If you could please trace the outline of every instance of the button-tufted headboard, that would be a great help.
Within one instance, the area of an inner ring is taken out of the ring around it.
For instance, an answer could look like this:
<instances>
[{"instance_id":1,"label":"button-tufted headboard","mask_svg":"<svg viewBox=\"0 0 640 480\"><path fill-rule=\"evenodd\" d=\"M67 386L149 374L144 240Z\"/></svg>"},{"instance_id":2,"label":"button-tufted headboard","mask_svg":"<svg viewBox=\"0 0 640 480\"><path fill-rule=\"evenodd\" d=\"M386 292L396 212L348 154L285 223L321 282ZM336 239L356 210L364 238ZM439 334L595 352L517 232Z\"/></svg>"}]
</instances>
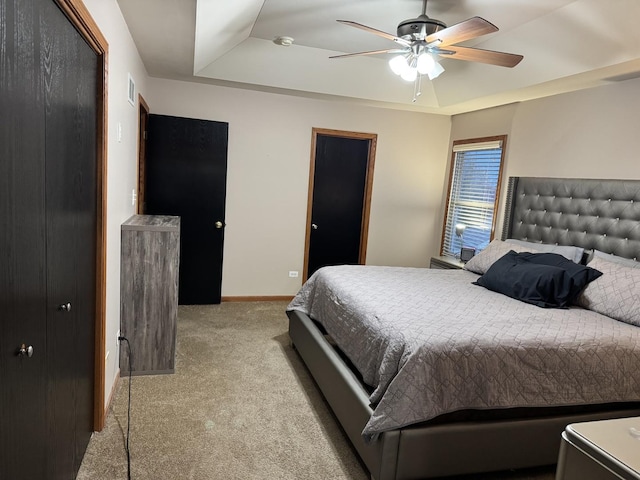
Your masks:
<instances>
[{"instance_id":1,"label":"button-tufted headboard","mask_svg":"<svg viewBox=\"0 0 640 480\"><path fill-rule=\"evenodd\" d=\"M502 239L512 238L549 244L574 245L590 250L595 249L627 258L632 258L640 261L640 180L615 180L509 177L509 183Z\"/></svg>"}]
</instances>

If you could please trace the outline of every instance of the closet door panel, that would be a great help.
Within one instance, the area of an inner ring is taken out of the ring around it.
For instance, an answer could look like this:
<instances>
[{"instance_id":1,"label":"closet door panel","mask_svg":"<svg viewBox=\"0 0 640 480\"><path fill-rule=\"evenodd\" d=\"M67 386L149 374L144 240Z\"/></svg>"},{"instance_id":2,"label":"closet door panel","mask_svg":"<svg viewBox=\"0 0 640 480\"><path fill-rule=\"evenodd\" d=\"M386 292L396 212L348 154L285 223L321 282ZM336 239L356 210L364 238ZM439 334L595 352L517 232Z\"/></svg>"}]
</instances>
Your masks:
<instances>
[{"instance_id":1,"label":"closet door panel","mask_svg":"<svg viewBox=\"0 0 640 480\"><path fill-rule=\"evenodd\" d=\"M74 192L74 203L76 215L76 266L75 275L77 338L75 349L75 369L78 392L76 407L76 422L77 426L75 443L74 470L78 470L93 431L94 396L95 349L97 252L97 181L97 91L98 61L94 52L78 36L78 63L81 67L78 73L77 103L76 112L77 124L82 126L76 133L75 145L80 161L78 167Z\"/></svg>"},{"instance_id":2,"label":"closet door panel","mask_svg":"<svg viewBox=\"0 0 640 480\"><path fill-rule=\"evenodd\" d=\"M48 297L47 302L48 364L47 402L49 437L48 461L49 479L66 479L75 477L92 430L93 350L95 303L95 253L96 169L95 132L96 96L95 81L97 57L51 1L42 30L44 54L46 125L47 278Z\"/></svg>"},{"instance_id":3,"label":"closet door panel","mask_svg":"<svg viewBox=\"0 0 640 480\"><path fill-rule=\"evenodd\" d=\"M39 72L40 58L39 35L39 2L20 0L0 0L0 84L0 188L0 320L0 478L46 478L45 445L45 360L46 356L45 293L46 289L44 240L45 236L45 200L43 188L44 174L44 111ZM23 343L34 348L32 357L18 355L18 349Z\"/></svg>"},{"instance_id":4,"label":"closet door panel","mask_svg":"<svg viewBox=\"0 0 640 480\"><path fill-rule=\"evenodd\" d=\"M75 406L76 420L74 463L74 472L78 470L93 431L95 351L96 282L97 210L97 87L98 63L96 55L82 39L76 35L77 63L79 67L75 93L76 104L74 117L76 126L73 143L78 161L72 190L74 197L72 202L76 220L75 229L76 244L75 255L75 285L76 299L75 318L77 335L74 354L77 394ZM65 334L56 329L58 335Z\"/></svg>"}]
</instances>

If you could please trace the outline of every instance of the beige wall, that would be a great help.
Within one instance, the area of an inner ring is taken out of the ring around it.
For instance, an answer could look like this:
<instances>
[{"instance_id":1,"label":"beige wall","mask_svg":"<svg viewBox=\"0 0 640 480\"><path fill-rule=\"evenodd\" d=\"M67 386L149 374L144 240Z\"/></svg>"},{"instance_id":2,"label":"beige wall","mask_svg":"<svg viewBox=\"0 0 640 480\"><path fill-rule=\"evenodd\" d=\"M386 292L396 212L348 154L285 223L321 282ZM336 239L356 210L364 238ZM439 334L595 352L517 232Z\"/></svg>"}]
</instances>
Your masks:
<instances>
[{"instance_id":1,"label":"beige wall","mask_svg":"<svg viewBox=\"0 0 640 480\"><path fill-rule=\"evenodd\" d=\"M293 295L301 285L301 278L288 278L288 270L302 271L303 264L312 127L378 134L369 233L367 263L406 266L427 266L429 257L438 249L440 234L439 220L445 164L449 141L450 121L449 117L343 105L333 102L307 99L207 85L150 78L148 102L152 113L229 122L228 170L225 237L222 291L223 296L268 295Z\"/></svg>"},{"instance_id":2,"label":"beige wall","mask_svg":"<svg viewBox=\"0 0 640 480\"><path fill-rule=\"evenodd\" d=\"M105 399L106 403L119 368L117 335L120 325L120 224L134 213L136 207L132 205L131 194L137 183L137 153L138 107L129 104L127 98L128 72L132 75L138 91L144 94L146 87L147 74L115 0L84 0L84 3L109 44L108 71L108 100L107 219L106 231L107 239L106 320ZM117 136L118 124L122 133L119 140Z\"/></svg>"},{"instance_id":3,"label":"beige wall","mask_svg":"<svg viewBox=\"0 0 640 480\"><path fill-rule=\"evenodd\" d=\"M534 176L592 178L627 178L640 179L640 80L636 79L586 90L521 103L493 109L454 116L452 120L451 140L508 133L508 142L504 178L511 176ZM506 188L502 189L496 236L501 232Z\"/></svg>"},{"instance_id":4,"label":"beige wall","mask_svg":"<svg viewBox=\"0 0 640 480\"><path fill-rule=\"evenodd\" d=\"M110 393L118 368L116 336L119 328L120 292L120 224L136 211L130 197L137 184L137 108L126 101L127 73L131 72L138 88L150 105L152 112L230 122L230 130L226 233L222 295L293 295L301 280L287 278L288 270L302 270L311 136L312 127L378 133L378 147L375 170L367 264L426 266L439 245L451 140L508 133L509 137L505 175L529 175L640 178L640 79L594 89L457 116L453 118L363 107L197 84L149 79L115 0L83 0L109 43L109 119L107 213L107 252L106 395ZM123 136L116 138L119 123Z\"/></svg>"}]
</instances>

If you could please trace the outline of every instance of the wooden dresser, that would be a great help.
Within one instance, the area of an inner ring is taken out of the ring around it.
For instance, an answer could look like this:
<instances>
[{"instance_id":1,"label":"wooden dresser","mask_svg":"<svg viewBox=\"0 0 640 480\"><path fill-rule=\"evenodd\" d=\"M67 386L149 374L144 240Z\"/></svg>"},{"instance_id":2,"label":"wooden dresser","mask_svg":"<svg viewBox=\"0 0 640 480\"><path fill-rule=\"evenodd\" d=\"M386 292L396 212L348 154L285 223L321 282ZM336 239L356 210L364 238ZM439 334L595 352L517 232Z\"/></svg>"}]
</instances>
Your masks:
<instances>
[{"instance_id":1,"label":"wooden dresser","mask_svg":"<svg viewBox=\"0 0 640 480\"><path fill-rule=\"evenodd\" d=\"M173 373L175 369L175 355L178 300L178 283L180 248L180 217L174 216L144 215L135 215L121 225L121 335L128 339L133 360L131 368L133 374L152 374ZM120 367L123 375L129 372L129 354L126 342L120 343Z\"/></svg>"}]
</instances>

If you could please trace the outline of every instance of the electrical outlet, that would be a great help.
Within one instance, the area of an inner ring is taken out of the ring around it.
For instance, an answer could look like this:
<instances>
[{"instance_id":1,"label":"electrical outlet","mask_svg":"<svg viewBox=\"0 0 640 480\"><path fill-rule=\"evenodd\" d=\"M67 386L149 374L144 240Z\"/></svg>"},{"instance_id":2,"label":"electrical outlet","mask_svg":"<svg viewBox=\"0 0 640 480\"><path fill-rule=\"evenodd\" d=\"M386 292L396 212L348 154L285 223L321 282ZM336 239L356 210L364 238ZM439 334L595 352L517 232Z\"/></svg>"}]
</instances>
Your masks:
<instances>
[{"instance_id":1,"label":"electrical outlet","mask_svg":"<svg viewBox=\"0 0 640 480\"><path fill-rule=\"evenodd\" d=\"M131 196L132 207L133 206L135 206L137 198L137 194L135 189L132 189Z\"/></svg>"},{"instance_id":2,"label":"electrical outlet","mask_svg":"<svg viewBox=\"0 0 640 480\"><path fill-rule=\"evenodd\" d=\"M120 330L117 331L116 340L116 346L118 347L120 345L120 341L119 339L121 335L120 334Z\"/></svg>"},{"instance_id":3,"label":"electrical outlet","mask_svg":"<svg viewBox=\"0 0 640 480\"><path fill-rule=\"evenodd\" d=\"M297 271L289 271L289 277L292 278L297 278L299 274L299 272Z\"/></svg>"}]
</instances>

